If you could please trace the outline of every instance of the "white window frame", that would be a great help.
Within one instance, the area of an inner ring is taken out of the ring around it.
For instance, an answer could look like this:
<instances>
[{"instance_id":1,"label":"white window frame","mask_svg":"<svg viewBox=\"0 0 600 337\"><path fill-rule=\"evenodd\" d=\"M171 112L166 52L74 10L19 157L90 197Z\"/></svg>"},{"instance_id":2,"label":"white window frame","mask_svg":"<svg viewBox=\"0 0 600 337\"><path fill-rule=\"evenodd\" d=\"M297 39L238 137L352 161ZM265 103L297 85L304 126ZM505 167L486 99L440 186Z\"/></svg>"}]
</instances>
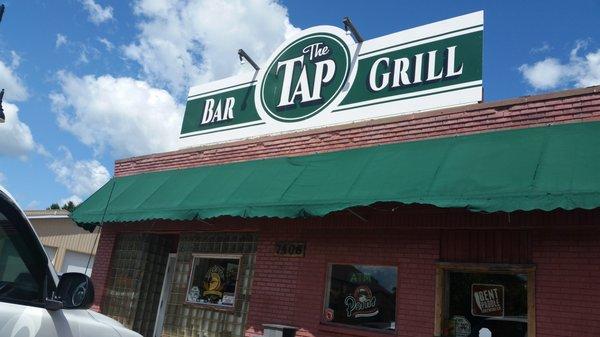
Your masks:
<instances>
[{"instance_id":1,"label":"white window frame","mask_svg":"<svg viewBox=\"0 0 600 337\"><path fill-rule=\"evenodd\" d=\"M209 308L213 308L218 310L231 311L235 311L237 304L237 296L239 291L240 275L240 269L242 261L243 255L239 254L192 254L192 262L190 268L190 272L188 280L188 284L186 289L185 298L185 303L189 305L204 307ZM233 305L228 305L205 303L200 303L192 302L188 301L187 296L189 292L193 279L195 268L195 261L198 259L238 259L238 265L236 273L236 283L234 293L234 301Z\"/></svg>"}]
</instances>

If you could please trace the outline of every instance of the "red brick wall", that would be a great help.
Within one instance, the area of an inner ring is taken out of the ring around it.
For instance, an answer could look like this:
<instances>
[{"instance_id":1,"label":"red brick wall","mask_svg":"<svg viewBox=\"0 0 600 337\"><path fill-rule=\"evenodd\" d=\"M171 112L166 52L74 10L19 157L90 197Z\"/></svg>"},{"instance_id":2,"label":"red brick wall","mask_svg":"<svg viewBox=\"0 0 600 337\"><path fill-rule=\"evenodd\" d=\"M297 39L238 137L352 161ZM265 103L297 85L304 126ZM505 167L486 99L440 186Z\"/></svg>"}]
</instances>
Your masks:
<instances>
[{"instance_id":1,"label":"red brick wall","mask_svg":"<svg viewBox=\"0 0 600 337\"><path fill-rule=\"evenodd\" d=\"M271 225L261 225L246 337L256 337L263 333L262 324L273 323L302 327L298 336L306 337L353 336L382 336L382 334L321 324L327 268L329 262L394 265L398 266L397 336L433 336L434 316L435 262L452 257L453 262L534 264L538 267L535 279L536 295L537 337L559 337L570 336L585 337L600 336L600 230L600 211L518 212L509 217L503 213L485 214L446 210L442 215L434 210L421 212L408 209L400 211L397 215L357 212L369 222L363 222L348 212L339 213L335 216L307 221L270 221ZM306 257L302 258L275 257L275 241L307 241Z\"/></svg>"},{"instance_id":2,"label":"red brick wall","mask_svg":"<svg viewBox=\"0 0 600 337\"><path fill-rule=\"evenodd\" d=\"M509 215L502 213L489 214L468 212L461 210L446 210L430 207L405 206L392 208L377 205L377 210L370 208L353 208L365 221L345 210L322 218L292 220L288 219L251 219L219 218L203 222L160 222L109 224L103 229L92 276L96 290L96 304L101 303L114 242L117 234L124 232L147 232L168 234L207 230L212 231L259 230L259 239L246 336L256 336L262 332L262 324L269 323L289 324L301 327L300 336L330 336L351 335L382 336L375 333L361 333L344 328L333 328L320 324L328 263L337 262L396 265L399 273L397 319L397 336L415 337L424 336L431 337L433 333L435 262L457 253L463 262L505 262L534 263L536 267L536 307L537 337L600 336L600 227L600 210L589 211L519 212ZM480 240L452 240L456 233L470 233L461 237L487 238L490 233L503 231L502 239L513 237L521 243L515 244L506 239L487 252L500 252L491 260L479 247L468 249L462 245L475 246ZM306 258L283 258L274 256L274 242L284 240L307 241ZM522 250L519 256L503 253L511 247ZM454 241L458 247L451 249L443 240Z\"/></svg>"},{"instance_id":3,"label":"red brick wall","mask_svg":"<svg viewBox=\"0 0 600 337\"><path fill-rule=\"evenodd\" d=\"M91 276L95 292L95 300L92 309L98 311L102 310L101 305L103 296L108 280L109 271L112 254L117 235L117 232L115 226L107 225L102 229L98 245L96 254L94 258L94 265L92 269L92 274Z\"/></svg>"},{"instance_id":4,"label":"red brick wall","mask_svg":"<svg viewBox=\"0 0 600 337\"><path fill-rule=\"evenodd\" d=\"M292 156L332 151L383 144L417 140L427 138L482 132L495 130L527 127L561 123L600 120L600 87L587 88L529 97L414 114L375 121L364 122L349 126L318 130L290 135L273 137L268 139L223 145L214 148L184 150L118 160L115 164L115 176L123 176L143 172L192 167L281 156Z\"/></svg>"},{"instance_id":5,"label":"red brick wall","mask_svg":"<svg viewBox=\"0 0 600 337\"><path fill-rule=\"evenodd\" d=\"M319 322L322 311L326 268L328 262L346 262L374 264L395 264L399 267L397 336L415 337L422 336L431 337L433 333L434 265L440 254L440 228L452 226L469 229L520 227L518 228L544 228L551 222L560 227L575 225L596 226L600 218L597 212L574 211L558 213L561 223L554 222L558 214L538 212L515 214L508 218L503 214L486 215L428 208L424 213L411 215L375 217L365 223L348 214L304 221L223 219L189 223L163 223L107 224L101 235L92 277L96 291L96 310L101 302L106 284L115 237L122 231L138 231L172 233L200 230L261 230L248 322L248 337L261 332L263 323L285 323L303 327L302 336L340 336L349 331L324 328ZM383 121L358 124L351 128L337 128L251 142L225 145L218 148L186 150L120 160L115 163L115 176L121 176L144 172L189 167L280 156L289 156L453 135L567 122L600 120L600 86L552 94L397 117ZM537 264L536 291L538 337L561 336L600 336L600 293L597 287L600 274L600 240L597 234L564 234L555 228L536 233L533 242L533 262ZM310 242L304 259L277 258L273 256L274 241L299 237ZM375 225L384 227L379 233L373 229Z\"/></svg>"},{"instance_id":6,"label":"red brick wall","mask_svg":"<svg viewBox=\"0 0 600 337\"><path fill-rule=\"evenodd\" d=\"M551 337L565 336L588 337L600 336L600 233L598 229L575 231L569 230L537 231L533 243L533 257L536 268L536 297L537 337Z\"/></svg>"},{"instance_id":7,"label":"red brick wall","mask_svg":"<svg viewBox=\"0 0 600 337\"><path fill-rule=\"evenodd\" d=\"M277 225L262 228L257 254L249 312L247 336L257 336L262 334L262 324L269 323L283 324L302 327L297 336L337 336L348 333L356 335L357 330L330 326L319 324L322 316L328 263L347 263L397 266L398 270L397 313L397 336L414 337L432 337L433 331L435 276L435 262L438 258L439 239L437 230L414 230L387 228L365 228L354 224L354 219L345 219L346 223L334 224L321 223L317 221L312 225L293 228ZM299 241L307 241L306 254L305 258L275 257L275 242L284 240ZM381 334L361 332L361 335L381 335Z\"/></svg>"}]
</instances>

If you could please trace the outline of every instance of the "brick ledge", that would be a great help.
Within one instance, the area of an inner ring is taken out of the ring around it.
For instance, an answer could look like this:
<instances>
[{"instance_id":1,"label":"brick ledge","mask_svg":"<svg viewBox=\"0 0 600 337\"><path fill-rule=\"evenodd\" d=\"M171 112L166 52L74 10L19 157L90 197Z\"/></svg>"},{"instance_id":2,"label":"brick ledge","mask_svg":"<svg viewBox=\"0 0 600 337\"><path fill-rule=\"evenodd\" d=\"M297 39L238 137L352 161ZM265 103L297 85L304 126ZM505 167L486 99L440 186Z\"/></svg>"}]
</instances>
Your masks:
<instances>
[{"instance_id":1,"label":"brick ledge","mask_svg":"<svg viewBox=\"0 0 600 337\"><path fill-rule=\"evenodd\" d=\"M509 129L592 120L600 120L600 85L586 88L569 90L533 96L527 96L497 101L429 111L335 126L219 144L202 147L191 148L115 160L115 176L123 176L146 172L201 166L285 156L295 156L408 141L498 130Z\"/></svg>"}]
</instances>

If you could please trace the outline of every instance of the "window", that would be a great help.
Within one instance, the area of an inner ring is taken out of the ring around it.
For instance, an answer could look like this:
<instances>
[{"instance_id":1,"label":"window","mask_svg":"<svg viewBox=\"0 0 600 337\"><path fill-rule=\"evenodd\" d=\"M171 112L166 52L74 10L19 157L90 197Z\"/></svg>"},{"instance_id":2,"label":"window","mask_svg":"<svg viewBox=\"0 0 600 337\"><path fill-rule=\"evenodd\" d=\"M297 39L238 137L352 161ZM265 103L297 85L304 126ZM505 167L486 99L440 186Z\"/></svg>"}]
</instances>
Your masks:
<instances>
[{"instance_id":1,"label":"window","mask_svg":"<svg viewBox=\"0 0 600 337\"><path fill-rule=\"evenodd\" d=\"M436 329L442 337L476 337L481 335L495 337L519 337L534 336L533 311L529 308L533 301L533 293L532 280L534 275L532 267L511 265L506 266L459 264L450 265L441 263L438 267L438 276L436 301L441 304L440 312L436 312Z\"/></svg>"},{"instance_id":2,"label":"window","mask_svg":"<svg viewBox=\"0 0 600 337\"><path fill-rule=\"evenodd\" d=\"M192 270L186 298L187 303L206 305L224 308L234 308L236 296L236 291L240 261L240 256L208 255L195 255L192 264Z\"/></svg>"},{"instance_id":3,"label":"window","mask_svg":"<svg viewBox=\"0 0 600 337\"><path fill-rule=\"evenodd\" d=\"M0 300L12 302L40 302L43 298L43 288L45 273L45 262L41 257L41 252L37 252L30 242L26 242L26 238L31 240L30 234L26 233L22 229L21 224L14 224L5 214L0 211Z\"/></svg>"},{"instance_id":4,"label":"window","mask_svg":"<svg viewBox=\"0 0 600 337\"><path fill-rule=\"evenodd\" d=\"M382 266L340 264L330 264L328 284L324 314L324 321L362 327L385 330L395 330L396 306L397 267Z\"/></svg>"}]
</instances>

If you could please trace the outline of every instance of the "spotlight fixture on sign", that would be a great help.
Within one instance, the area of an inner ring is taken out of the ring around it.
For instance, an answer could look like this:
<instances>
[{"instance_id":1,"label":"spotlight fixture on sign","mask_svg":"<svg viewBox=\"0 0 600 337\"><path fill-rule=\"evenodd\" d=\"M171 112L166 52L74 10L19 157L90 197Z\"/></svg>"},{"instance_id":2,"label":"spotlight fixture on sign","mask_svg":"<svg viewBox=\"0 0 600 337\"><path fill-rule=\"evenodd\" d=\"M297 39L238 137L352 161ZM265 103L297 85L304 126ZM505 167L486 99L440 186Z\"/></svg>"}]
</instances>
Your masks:
<instances>
[{"instance_id":1,"label":"spotlight fixture on sign","mask_svg":"<svg viewBox=\"0 0 600 337\"><path fill-rule=\"evenodd\" d=\"M0 123L4 123L5 121L5 116L4 111L2 106L2 102L4 94L4 90L3 88L0 92Z\"/></svg>"},{"instance_id":2,"label":"spotlight fixture on sign","mask_svg":"<svg viewBox=\"0 0 600 337\"><path fill-rule=\"evenodd\" d=\"M349 17L345 17L343 20L344 28L346 32L346 34L351 35L352 35L356 42L361 44L364 40L356 28L353 24Z\"/></svg>"},{"instance_id":3,"label":"spotlight fixture on sign","mask_svg":"<svg viewBox=\"0 0 600 337\"><path fill-rule=\"evenodd\" d=\"M246 60L247 61L251 64L254 69L258 71L260 69L259 67L253 60L243 49L239 49L238 51L239 61L240 59L240 64L244 64Z\"/></svg>"}]
</instances>

